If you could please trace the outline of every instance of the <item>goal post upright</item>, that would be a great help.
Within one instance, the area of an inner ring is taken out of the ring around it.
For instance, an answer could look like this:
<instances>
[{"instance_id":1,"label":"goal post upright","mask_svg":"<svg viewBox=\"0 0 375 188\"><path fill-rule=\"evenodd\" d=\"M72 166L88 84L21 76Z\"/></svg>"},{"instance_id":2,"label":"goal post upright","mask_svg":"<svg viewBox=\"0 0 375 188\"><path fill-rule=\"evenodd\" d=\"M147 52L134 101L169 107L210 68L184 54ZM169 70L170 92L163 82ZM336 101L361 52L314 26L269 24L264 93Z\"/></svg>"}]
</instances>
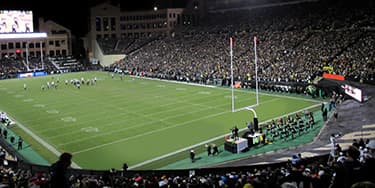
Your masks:
<instances>
[{"instance_id":1,"label":"goal post upright","mask_svg":"<svg viewBox=\"0 0 375 188\"><path fill-rule=\"evenodd\" d=\"M255 79L256 83L255 81L256 85L256 105L259 105L259 95L258 91L259 93L258 86L258 77L257 72L258 72L257 68L258 70L257 63L257 50L256 48L257 38L258 37L254 36L254 50L255 60L254 58L255 62L254 61L255 65Z\"/></svg>"},{"instance_id":2,"label":"goal post upright","mask_svg":"<svg viewBox=\"0 0 375 188\"><path fill-rule=\"evenodd\" d=\"M255 86L256 102L255 104L246 106L238 109L235 109L235 103L234 88L234 84L233 65L233 39L234 38L230 37L230 67L231 73L230 71L231 87L231 111L233 112L237 112L239 111L252 109L257 106L259 105L259 87L258 80L259 82L258 75L258 68L257 64L258 60L257 53L257 38L258 37L254 36L254 54L255 74ZM256 112L253 110L249 110L251 111ZM257 116L254 113L255 117Z\"/></svg>"},{"instance_id":3,"label":"goal post upright","mask_svg":"<svg viewBox=\"0 0 375 188\"><path fill-rule=\"evenodd\" d=\"M233 39L234 38L230 37L230 67L231 71L230 75L231 81L231 102L232 112L235 112L234 105L234 85L233 68Z\"/></svg>"}]
</instances>

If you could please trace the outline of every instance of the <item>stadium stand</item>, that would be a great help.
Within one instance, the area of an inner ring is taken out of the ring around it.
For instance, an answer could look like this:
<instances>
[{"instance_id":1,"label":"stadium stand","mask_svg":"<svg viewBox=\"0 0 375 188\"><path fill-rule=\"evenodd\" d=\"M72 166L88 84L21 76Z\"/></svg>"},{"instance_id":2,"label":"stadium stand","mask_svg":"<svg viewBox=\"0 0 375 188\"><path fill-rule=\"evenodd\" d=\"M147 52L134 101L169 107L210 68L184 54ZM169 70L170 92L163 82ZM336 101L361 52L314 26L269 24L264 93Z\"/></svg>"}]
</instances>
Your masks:
<instances>
[{"instance_id":1,"label":"stadium stand","mask_svg":"<svg viewBox=\"0 0 375 188\"><path fill-rule=\"evenodd\" d=\"M128 54L140 49L144 46L153 41L158 39L155 37L150 37L152 36L143 38L135 39L121 39L107 38L97 39L97 41L104 54Z\"/></svg>"},{"instance_id":2,"label":"stadium stand","mask_svg":"<svg viewBox=\"0 0 375 188\"><path fill-rule=\"evenodd\" d=\"M223 80L222 84L227 85L230 71L229 56L229 37L234 37L234 47L235 79L244 82L254 79L254 67L253 63L254 55L252 51L252 41L248 36L257 36L258 42L259 59L258 74L261 83L260 87L267 87L271 82L274 87L278 83L288 84L293 83L307 83L312 81L316 76L321 75L325 66L334 68L332 73L343 75L349 80L370 83L374 82L374 70L373 63L360 63L364 61L373 62L374 55L370 47L373 40L374 16L370 9L358 9L358 11L350 11L345 7L330 7L327 12L326 4L308 4L278 7L270 7L262 9L245 10L211 14L205 23L201 26L184 28L180 28L173 37L168 37L155 40L149 43L139 50L129 54L125 59L110 66L126 69L136 75L144 71L146 76L158 78L203 83L212 83L218 79ZM260 21L258 15L264 15ZM339 18L345 15L345 20ZM253 86L250 81L249 85Z\"/></svg>"},{"instance_id":3,"label":"stadium stand","mask_svg":"<svg viewBox=\"0 0 375 188\"><path fill-rule=\"evenodd\" d=\"M228 43L230 35L235 37L235 54L234 61L238 64L235 70L236 80L245 81L243 87L253 87L254 74L252 60L254 56L251 50L252 44L248 37L254 35L258 37L260 57L259 72L260 88L266 90L303 93L306 85L301 86L297 83L309 84L317 75L322 75L323 66L333 67L333 73L343 75L349 80L374 84L374 69L375 53L373 49L375 38L375 17L373 9L363 9L353 10L348 7L332 7L328 10L321 8L327 4L303 4L284 7L274 7L261 9L216 13L210 16L203 26L191 28L181 28L173 38L150 38L138 40L101 39L97 41L105 54L126 53L128 57L110 66L108 70L118 68L126 70L133 75L144 75L148 77L209 84L220 80L220 85L229 85L229 60ZM239 187L351 187L355 182L372 181L372 187L375 182L373 174L375 154L375 140L363 140L359 143L354 143L347 149L341 150L336 144L334 155L330 158L328 153L312 158L305 158L296 154L290 156L289 160L277 163L250 166L156 171L135 171L126 169L101 171L70 169L68 180L71 187ZM2 158L3 162L0 166L0 187L49 187L50 168L10 160L6 164ZM289 139L304 132L315 123L310 117L291 116L265 126L264 131L273 139ZM1 78L9 78L16 73L26 71L21 59L13 58L1 58L0 63ZM85 70L74 58L68 57L46 58L47 69L54 70L58 69ZM31 68L41 67L37 59L30 58ZM290 85L295 84L289 89L279 89L276 85ZM266 15L260 21L257 15ZM15 152L8 148L8 152ZM329 157L331 162L327 163Z\"/></svg>"},{"instance_id":4,"label":"stadium stand","mask_svg":"<svg viewBox=\"0 0 375 188\"><path fill-rule=\"evenodd\" d=\"M4 57L0 59L0 79L16 78L17 74L22 73L38 71L45 71L49 73L49 74L53 73L64 72L73 72L91 70L99 70L102 68L100 64L96 65L92 65L92 64L88 62L83 60L79 60L72 56L62 56L44 57L42 62L39 56L29 56L28 67L25 58L17 57Z\"/></svg>"},{"instance_id":5,"label":"stadium stand","mask_svg":"<svg viewBox=\"0 0 375 188\"><path fill-rule=\"evenodd\" d=\"M70 169L68 172L69 176L67 179L71 187L180 187L282 187L286 184L292 184L292 187L312 187L316 188L329 187L348 187L356 182L373 181L372 173L374 158L374 140L368 141L363 141L359 148L351 145L348 149L341 152L340 156L346 156L346 158L338 158L328 165L327 162L328 155L325 155L312 158L304 158L303 156L295 154L286 162L263 165L256 165L248 167L216 168L190 170L146 171L132 171L111 169L107 171L95 171ZM14 163L10 161L8 164L1 166L1 185L5 187L49 187L50 175L50 169L47 167L24 164Z\"/></svg>"}]
</instances>

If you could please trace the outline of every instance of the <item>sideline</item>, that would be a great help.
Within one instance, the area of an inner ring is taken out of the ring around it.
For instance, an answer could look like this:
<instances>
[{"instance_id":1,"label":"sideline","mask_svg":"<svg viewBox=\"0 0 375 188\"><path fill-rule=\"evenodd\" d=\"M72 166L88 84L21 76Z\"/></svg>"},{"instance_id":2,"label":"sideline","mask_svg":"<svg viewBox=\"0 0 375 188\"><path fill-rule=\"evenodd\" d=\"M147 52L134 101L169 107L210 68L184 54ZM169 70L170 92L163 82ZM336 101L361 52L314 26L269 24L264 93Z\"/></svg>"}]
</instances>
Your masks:
<instances>
[{"instance_id":1,"label":"sideline","mask_svg":"<svg viewBox=\"0 0 375 188\"><path fill-rule=\"evenodd\" d=\"M129 167L130 168L127 168L131 170L139 167L156 161L179 153L185 151L186 151L201 145L207 144L216 140L224 138L227 134L223 134L225 135L218 136L208 140L192 145L181 149L164 155L139 163ZM279 116L273 119L275 119L290 115L306 110L320 106L322 104L317 104L310 106L290 113ZM270 119L259 123L260 124L264 124L272 121L272 119ZM247 127L239 130L240 132L248 129Z\"/></svg>"},{"instance_id":2,"label":"sideline","mask_svg":"<svg viewBox=\"0 0 375 188\"><path fill-rule=\"evenodd\" d=\"M14 122L24 131L34 139L58 157L63 153L60 152L54 147L45 141L29 129L27 127L20 123L16 120L7 112L6 112L9 118ZM74 162L72 160L72 167L74 168L81 169L81 167Z\"/></svg>"},{"instance_id":3,"label":"sideline","mask_svg":"<svg viewBox=\"0 0 375 188\"><path fill-rule=\"evenodd\" d=\"M167 80L154 78L144 77L129 75L131 77L135 77L133 78L152 80L157 81L161 81L171 83L186 85L197 86L209 88L214 88L231 91L231 89L230 87L226 88L218 86L201 84L186 82L177 81L173 80ZM274 96L282 98L286 98L300 100L312 102L322 102L322 100L315 99L311 99L299 97L297 97L282 95L268 93L263 91L259 91L259 94L262 95L270 96ZM255 91L250 90L238 89L240 90L235 90L235 92L250 93L255 94Z\"/></svg>"}]
</instances>

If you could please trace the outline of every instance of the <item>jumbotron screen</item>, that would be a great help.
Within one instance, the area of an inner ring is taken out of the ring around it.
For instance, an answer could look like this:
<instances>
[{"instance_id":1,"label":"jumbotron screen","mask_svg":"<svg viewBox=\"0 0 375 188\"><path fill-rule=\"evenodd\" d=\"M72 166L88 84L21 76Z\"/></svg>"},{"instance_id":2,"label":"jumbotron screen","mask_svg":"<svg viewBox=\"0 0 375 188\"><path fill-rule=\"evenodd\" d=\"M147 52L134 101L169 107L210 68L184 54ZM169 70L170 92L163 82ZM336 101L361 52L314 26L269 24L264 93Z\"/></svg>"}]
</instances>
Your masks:
<instances>
[{"instance_id":1,"label":"jumbotron screen","mask_svg":"<svg viewBox=\"0 0 375 188\"><path fill-rule=\"evenodd\" d=\"M0 33L18 33L33 32L33 15L32 11L28 11L10 10L0 10Z\"/></svg>"}]
</instances>

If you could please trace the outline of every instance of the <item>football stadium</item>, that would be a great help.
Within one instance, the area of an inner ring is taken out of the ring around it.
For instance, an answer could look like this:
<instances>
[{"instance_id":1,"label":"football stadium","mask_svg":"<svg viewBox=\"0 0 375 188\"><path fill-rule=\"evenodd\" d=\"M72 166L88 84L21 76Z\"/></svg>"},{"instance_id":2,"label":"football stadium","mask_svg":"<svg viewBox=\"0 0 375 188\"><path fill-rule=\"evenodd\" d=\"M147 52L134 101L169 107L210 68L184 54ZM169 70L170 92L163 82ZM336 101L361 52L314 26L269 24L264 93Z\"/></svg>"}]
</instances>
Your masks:
<instances>
[{"instance_id":1,"label":"football stadium","mask_svg":"<svg viewBox=\"0 0 375 188\"><path fill-rule=\"evenodd\" d=\"M92 3L89 8L89 30L83 38L84 53L77 53L74 32L62 24L36 15L43 15L33 10L20 10L17 6L1 8L0 41L1 52L0 63L0 186L7 187L249 187L293 187L302 188L375 186L373 173L375 156L374 78L375 47L375 4L369 0L365 2L265 0L250 1L242 0L204 0L179 1L153 1L152 9L128 10L126 2L105 1Z\"/></svg>"}]
</instances>

